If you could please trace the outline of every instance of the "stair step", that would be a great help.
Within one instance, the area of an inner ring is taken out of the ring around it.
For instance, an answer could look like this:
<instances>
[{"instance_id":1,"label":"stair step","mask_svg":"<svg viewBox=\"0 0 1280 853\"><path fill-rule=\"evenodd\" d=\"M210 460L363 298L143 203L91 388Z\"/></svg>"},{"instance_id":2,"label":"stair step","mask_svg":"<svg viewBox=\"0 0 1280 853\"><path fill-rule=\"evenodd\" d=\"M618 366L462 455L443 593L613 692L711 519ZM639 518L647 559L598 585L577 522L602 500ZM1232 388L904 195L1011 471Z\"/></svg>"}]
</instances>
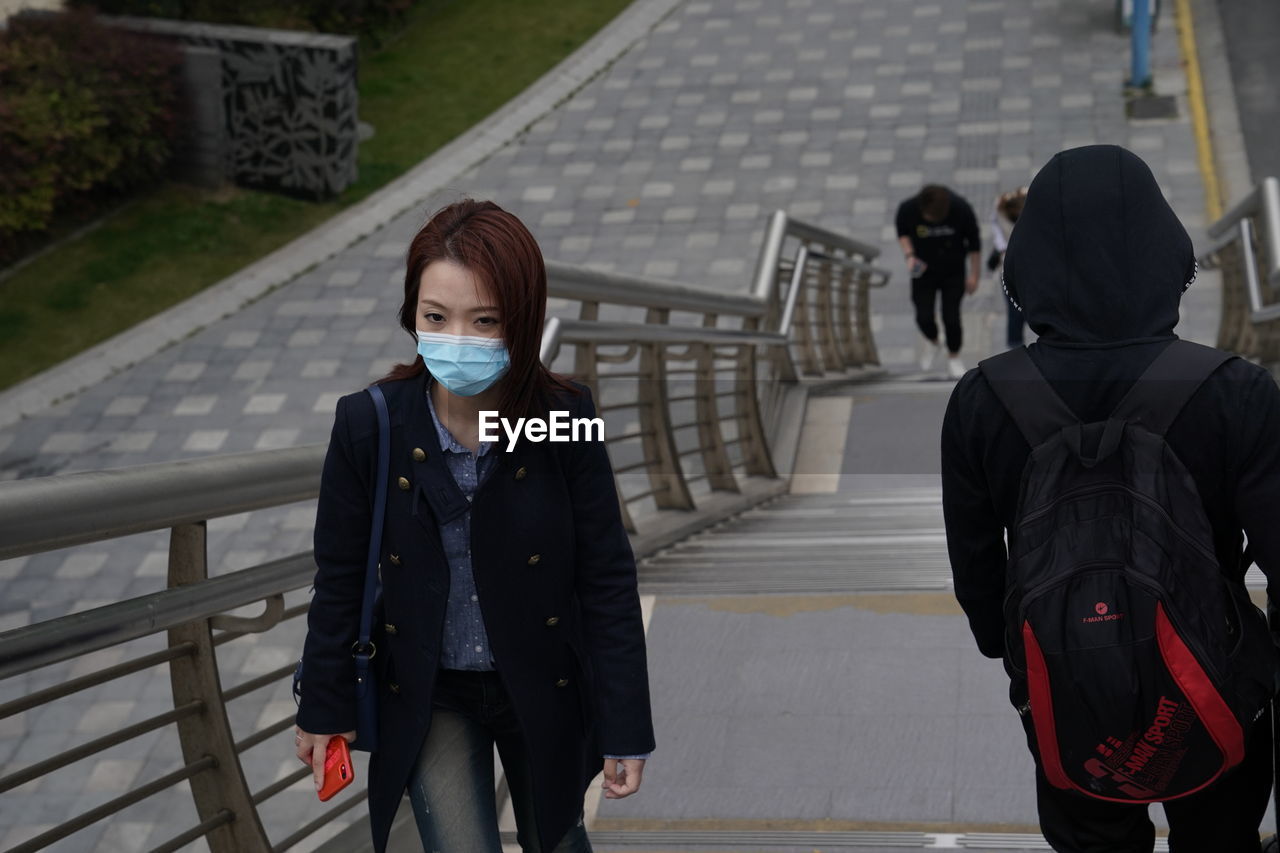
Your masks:
<instances>
[{"instance_id":1,"label":"stair step","mask_svg":"<svg viewBox=\"0 0 1280 853\"><path fill-rule=\"evenodd\" d=\"M912 849L984 851L1038 851L1052 850L1040 834L1006 833L944 833L909 831L700 830L609 831L597 830L590 833L592 846L603 851L607 849L625 850L640 849L672 851L697 849L735 851L769 849L815 851L856 850L863 851ZM1158 837L1155 844L1155 853L1168 853L1167 837ZM514 833L504 833L504 842L514 842Z\"/></svg>"},{"instance_id":2,"label":"stair step","mask_svg":"<svg viewBox=\"0 0 1280 853\"><path fill-rule=\"evenodd\" d=\"M941 513L941 492L934 488L906 487L899 489L881 489L856 497L787 495L753 509L646 558L639 564L640 586L648 593L662 594L818 593L950 590L951 577Z\"/></svg>"}]
</instances>

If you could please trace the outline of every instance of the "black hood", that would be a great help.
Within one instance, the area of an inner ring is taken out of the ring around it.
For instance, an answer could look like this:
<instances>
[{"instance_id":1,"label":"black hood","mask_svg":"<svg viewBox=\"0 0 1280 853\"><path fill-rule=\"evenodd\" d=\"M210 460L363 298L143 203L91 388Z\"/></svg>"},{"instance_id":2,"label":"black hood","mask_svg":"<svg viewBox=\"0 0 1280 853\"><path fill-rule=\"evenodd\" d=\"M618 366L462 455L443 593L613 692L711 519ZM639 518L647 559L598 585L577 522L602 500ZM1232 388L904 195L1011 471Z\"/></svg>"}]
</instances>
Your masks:
<instances>
[{"instance_id":1,"label":"black hood","mask_svg":"<svg viewBox=\"0 0 1280 853\"><path fill-rule=\"evenodd\" d=\"M1032 329L1046 342L1100 344L1174 336L1180 297L1196 272L1192 242L1163 195L1147 165L1133 153L1114 145L1094 145L1060 152L1051 159L1031 183L1024 208L1010 239L1004 263L1004 286Z\"/></svg>"}]
</instances>

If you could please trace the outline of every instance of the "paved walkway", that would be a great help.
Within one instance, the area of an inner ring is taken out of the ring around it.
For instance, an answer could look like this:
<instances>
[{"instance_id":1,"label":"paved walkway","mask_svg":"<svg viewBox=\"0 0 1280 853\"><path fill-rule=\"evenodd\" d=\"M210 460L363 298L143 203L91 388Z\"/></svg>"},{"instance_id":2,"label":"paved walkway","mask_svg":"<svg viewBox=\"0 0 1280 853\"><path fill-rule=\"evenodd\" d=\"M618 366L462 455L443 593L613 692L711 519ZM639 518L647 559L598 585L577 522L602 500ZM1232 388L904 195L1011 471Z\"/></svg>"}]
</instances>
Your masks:
<instances>
[{"instance_id":1,"label":"paved walkway","mask_svg":"<svg viewBox=\"0 0 1280 853\"><path fill-rule=\"evenodd\" d=\"M1127 124L1120 95L1126 45L1110 28L1111 0L977 0L967 3L848 0L687 0L609 65L493 155L444 181L444 187L358 242L256 302L61 403L0 430L0 479L20 478L326 441L335 400L413 354L412 343L394 325L405 247L427 210L463 195L494 198L529 222L549 258L739 290L748 285L767 215L776 208L882 246L889 267L899 260L890 223L896 203L928 180L952 184L984 214L999 190L1027 182L1034 169L1063 147L1098 142L1124 143L1147 159L1181 217L1194 232L1203 224L1203 197L1188 120ZM166 564L164 536L146 534L99 546L0 562L0 631L162 588ZM0 819L0 848L176 767L174 739L158 735L108 753L92 773L58 774L8 794ZM81 701L0 724L0 765L15 768L165 706L168 676L158 670L137 681L88 692ZM210 556L219 573L309 548L314 508L305 504L210 523ZM154 845L196 822L181 793L145 804L57 849L134 850ZM874 298L876 332L884 362L908 378L915 337L901 274ZM280 631L264 641L230 643L220 654L229 684L285 664L295 657L302 637ZM989 280L965 306L969 363L993 351L1002 336L1003 308ZM239 732L290 715L293 703L284 690L254 694L231 708ZM1188 336L1210 341L1216 325L1216 279L1206 274L1184 301ZM1157 87L1170 95L1186 91L1170 21L1164 21L1154 52ZM147 643L0 685L0 699L115 661ZM307 790L283 795L264 818L277 836L317 810ZM255 749L245 764L254 779L272 779L294 768L287 734L276 749ZM659 602L655 625L691 611ZM656 700L670 703L681 687L672 683Z\"/></svg>"}]
</instances>

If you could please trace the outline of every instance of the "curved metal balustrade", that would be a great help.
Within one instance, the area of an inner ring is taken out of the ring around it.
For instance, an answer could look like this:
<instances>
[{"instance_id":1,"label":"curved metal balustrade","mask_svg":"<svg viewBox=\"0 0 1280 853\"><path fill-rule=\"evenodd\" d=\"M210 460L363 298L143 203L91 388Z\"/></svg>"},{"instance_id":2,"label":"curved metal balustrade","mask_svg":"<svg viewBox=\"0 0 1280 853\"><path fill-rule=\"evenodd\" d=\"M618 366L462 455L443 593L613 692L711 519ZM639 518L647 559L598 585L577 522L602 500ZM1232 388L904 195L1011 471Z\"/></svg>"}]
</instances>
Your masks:
<instances>
[{"instance_id":1,"label":"curved metal balustrade","mask_svg":"<svg viewBox=\"0 0 1280 853\"><path fill-rule=\"evenodd\" d=\"M324 446L311 446L0 483L0 560L152 530L170 529L168 589L0 634L0 677L13 698L0 705L0 723L21 714L40 714L66 701L91 701L96 688L166 670L173 708L34 761L0 778L0 796L160 731L176 734L182 752L173 769L63 821L12 850L39 850L180 784L188 784L197 814L195 825L152 849L173 851L203 837L212 851L285 850L307 840L365 798L358 790L318 808L314 819L293 819L287 837L272 837L259 815L284 791L307 782L308 767L259 772L245 760L255 749L268 745L277 759L293 755L283 744L294 721L290 709L262 697L287 697L292 661L224 687L218 658L264 643L296 653L300 647L314 563L309 552L210 578L206 532L210 520L316 497ZM878 252L869 246L778 214L770 220L751 291L740 294L548 263L553 315L543 336L543 360L593 386L637 554L641 554L785 491L808 387L864 376L879 365L870 325L869 292L890 276L870 264ZM118 650L124 660L100 668L92 655ZM71 661L88 662L74 678L65 670ZM261 611L255 616L230 613L248 606ZM39 690L13 689L38 682Z\"/></svg>"},{"instance_id":2,"label":"curved metal balustrade","mask_svg":"<svg viewBox=\"0 0 1280 853\"><path fill-rule=\"evenodd\" d=\"M1217 347L1253 358L1273 369L1280 364L1280 309L1280 181L1268 176L1253 191L1207 229L1209 236L1219 241L1199 259L1201 267L1222 269L1222 311Z\"/></svg>"}]
</instances>

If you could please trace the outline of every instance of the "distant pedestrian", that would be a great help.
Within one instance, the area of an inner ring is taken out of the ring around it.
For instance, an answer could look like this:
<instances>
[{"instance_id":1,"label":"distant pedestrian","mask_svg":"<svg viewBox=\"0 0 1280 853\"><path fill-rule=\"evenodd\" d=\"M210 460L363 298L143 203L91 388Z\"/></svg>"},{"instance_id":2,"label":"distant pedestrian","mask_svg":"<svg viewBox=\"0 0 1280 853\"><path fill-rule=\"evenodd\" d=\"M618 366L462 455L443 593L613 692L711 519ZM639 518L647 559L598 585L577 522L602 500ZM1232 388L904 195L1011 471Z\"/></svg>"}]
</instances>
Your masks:
<instances>
[{"instance_id":1,"label":"distant pedestrian","mask_svg":"<svg viewBox=\"0 0 1280 853\"><path fill-rule=\"evenodd\" d=\"M1023 186L1000 195L994 204L990 220L993 248L987 262L988 269L994 273L997 281L1002 281L1004 255L1014 226L1020 215L1026 200L1027 187ZM1024 320L1022 314L1001 288L1006 303L1007 321L1006 344L1009 349L1024 345Z\"/></svg>"},{"instance_id":2,"label":"distant pedestrian","mask_svg":"<svg viewBox=\"0 0 1280 853\"><path fill-rule=\"evenodd\" d=\"M925 185L917 195L902 202L896 213L897 234L912 281L912 301L915 309L917 326L925 339L920 360L921 369L927 371L937 366L942 350L936 316L936 304L940 293L942 318L949 357L947 367L949 377L958 378L965 373L959 354L963 343L960 306L963 296L977 289L980 264L980 240L977 222L973 209L965 199L942 185Z\"/></svg>"}]
</instances>

